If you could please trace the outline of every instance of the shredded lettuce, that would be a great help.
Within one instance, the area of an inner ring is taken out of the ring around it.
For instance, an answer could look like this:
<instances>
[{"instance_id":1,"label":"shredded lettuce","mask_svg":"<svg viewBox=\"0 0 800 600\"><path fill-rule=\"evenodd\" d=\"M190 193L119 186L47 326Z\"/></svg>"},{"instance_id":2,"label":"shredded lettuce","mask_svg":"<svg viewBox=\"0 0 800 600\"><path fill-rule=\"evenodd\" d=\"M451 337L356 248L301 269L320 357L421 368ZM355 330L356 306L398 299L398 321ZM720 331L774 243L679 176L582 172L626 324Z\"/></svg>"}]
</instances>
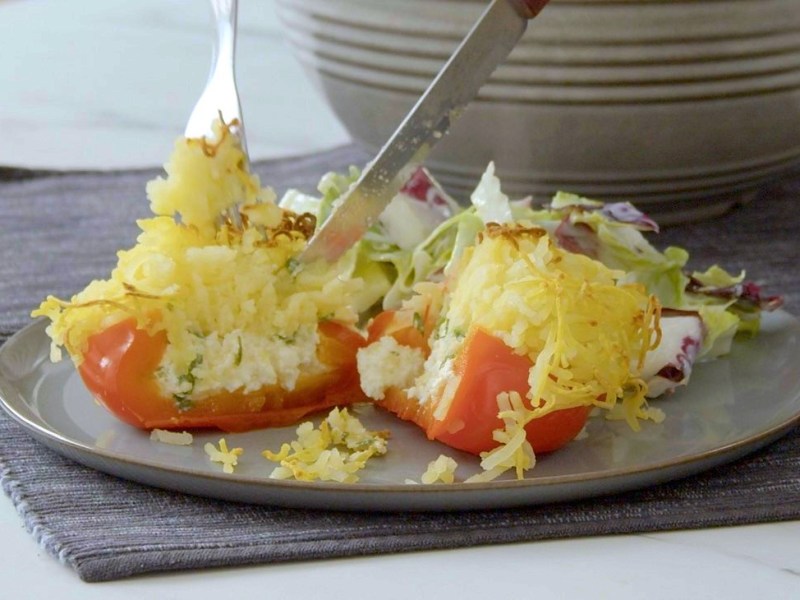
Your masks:
<instances>
[{"instance_id":1,"label":"shredded lettuce","mask_svg":"<svg viewBox=\"0 0 800 600\"><path fill-rule=\"evenodd\" d=\"M586 254L612 268L625 271L625 281L643 283L649 292L657 296L665 308L698 313L703 322L706 334L698 358L710 359L727 353L736 333L755 333L758 329L760 309L777 307L781 301L776 298L761 298L759 287L744 282L745 274L732 275L715 264L703 272L688 273L686 269L690 254L683 248L671 247L659 251L644 237L643 232L658 232L658 224L628 203L607 204L561 192L554 197L550 205L540 210L531 210L517 217L540 225L551 232L561 246L571 251Z\"/></svg>"},{"instance_id":2,"label":"shredded lettuce","mask_svg":"<svg viewBox=\"0 0 800 600\"><path fill-rule=\"evenodd\" d=\"M471 196L471 201L478 215L484 223L494 222L500 224L506 224L514 221L509 198L502 192L500 180L495 174L494 162L490 162L478 185Z\"/></svg>"},{"instance_id":3,"label":"shredded lettuce","mask_svg":"<svg viewBox=\"0 0 800 600\"><path fill-rule=\"evenodd\" d=\"M318 227L330 216L335 204L349 189L356 181L360 175L361 171L356 166L351 166L347 174L338 174L334 172L329 172L322 177L318 185L318 190L322 195L319 210L316 214Z\"/></svg>"},{"instance_id":4,"label":"shredded lettuce","mask_svg":"<svg viewBox=\"0 0 800 600\"><path fill-rule=\"evenodd\" d=\"M420 170L414 177L413 188L405 188L390 204L389 208L342 260L345 265L343 275L363 279L364 285L355 306L363 313L378 305L385 309L398 307L403 300L411 296L413 288L419 282L443 277L448 266L467 246L471 245L484 224L475 214L475 210L463 210L446 195L426 171ZM360 173L355 167L346 175L331 173L324 175L317 189L323 195L316 204L299 192L289 190L281 202L281 206L313 213L317 218L318 228L329 217L336 204L357 179Z\"/></svg>"},{"instance_id":5,"label":"shredded lettuce","mask_svg":"<svg viewBox=\"0 0 800 600\"><path fill-rule=\"evenodd\" d=\"M623 281L641 283L666 308L697 313L702 319L706 333L700 357L713 358L728 352L734 336L738 332L755 333L758 329L760 311L781 305L778 297L762 298L759 286L745 282L745 273L734 275L715 265L702 272L687 273L689 253L680 247L668 247L662 251L655 248L643 234L659 231L656 223L629 203L605 203L563 192L556 193L549 205L532 209L529 200L512 201L504 192L491 162L471 196L472 207L457 207L425 169L418 171L380 219L344 258L343 275L360 278L365 282L356 308L363 312L380 307L386 309L396 308L411 295L417 283L444 278L465 249L472 245L488 223L519 223L542 227L566 250L591 256L608 267L625 273ZM329 217L335 205L359 177L360 171L353 166L347 174L327 173L318 186L321 197L317 198L294 191L287 192L280 205L295 211L315 214L319 226Z\"/></svg>"}]
</instances>

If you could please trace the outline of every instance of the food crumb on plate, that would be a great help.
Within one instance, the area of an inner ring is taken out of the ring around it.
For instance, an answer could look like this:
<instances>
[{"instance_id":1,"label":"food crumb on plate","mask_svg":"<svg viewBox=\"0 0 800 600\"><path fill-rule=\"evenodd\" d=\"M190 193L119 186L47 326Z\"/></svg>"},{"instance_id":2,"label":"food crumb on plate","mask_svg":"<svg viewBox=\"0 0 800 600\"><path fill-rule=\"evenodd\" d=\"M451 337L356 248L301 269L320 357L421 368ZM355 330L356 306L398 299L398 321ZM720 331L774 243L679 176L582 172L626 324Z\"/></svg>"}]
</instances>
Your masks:
<instances>
[{"instance_id":1,"label":"food crumb on plate","mask_svg":"<svg viewBox=\"0 0 800 600\"><path fill-rule=\"evenodd\" d=\"M303 422L296 430L297 439L289 443L284 443L278 453L266 450L261 454L270 461L280 463L269 476L274 479L294 479L304 481L334 481L342 483L353 483L359 480L357 472L365 468L370 457L384 455L387 451L387 441L390 434L386 431L368 431L356 417L351 416L347 410L334 408L316 429L311 421Z\"/></svg>"},{"instance_id":2,"label":"food crumb on plate","mask_svg":"<svg viewBox=\"0 0 800 600\"><path fill-rule=\"evenodd\" d=\"M439 482L447 484L452 484L455 479L455 471L458 465L454 459L445 455L441 455L435 460L430 462L426 471L421 475L421 482L424 484L431 484Z\"/></svg>"},{"instance_id":3,"label":"food crumb on plate","mask_svg":"<svg viewBox=\"0 0 800 600\"><path fill-rule=\"evenodd\" d=\"M221 463L223 468L223 472L230 474L234 472L234 468L238 465L238 459L243 453L243 448L235 448L229 449L225 439L221 438L218 443L218 447L209 442L205 444L204 449L209 456L211 462Z\"/></svg>"},{"instance_id":4,"label":"food crumb on plate","mask_svg":"<svg viewBox=\"0 0 800 600\"><path fill-rule=\"evenodd\" d=\"M150 439L154 441L166 444L180 446L190 446L193 442L193 437L191 433L185 431L177 432L160 429L153 429L150 435Z\"/></svg>"}]
</instances>

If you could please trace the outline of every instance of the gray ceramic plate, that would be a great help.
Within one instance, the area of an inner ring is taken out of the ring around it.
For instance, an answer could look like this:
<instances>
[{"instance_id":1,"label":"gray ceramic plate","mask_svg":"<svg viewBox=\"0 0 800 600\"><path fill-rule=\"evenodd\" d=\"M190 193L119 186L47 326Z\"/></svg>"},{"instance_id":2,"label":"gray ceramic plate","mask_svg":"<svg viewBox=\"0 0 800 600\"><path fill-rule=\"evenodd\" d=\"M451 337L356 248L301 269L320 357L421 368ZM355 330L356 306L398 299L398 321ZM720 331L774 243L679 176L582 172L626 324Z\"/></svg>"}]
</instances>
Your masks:
<instances>
[{"instance_id":1,"label":"gray ceramic plate","mask_svg":"<svg viewBox=\"0 0 800 600\"><path fill-rule=\"evenodd\" d=\"M409 485L407 479L418 480L429 461L446 452L459 462L457 477L461 480L478 471L477 459L427 440L419 429L371 407L359 415L368 427L392 431L388 455L372 461L358 484L312 483L270 480L268 476L274 465L261 456L262 449L278 449L282 442L294 439L294 427L226 435L229 445L245 448L235 474L226 475L204 454L203 443L220 439L220 433L198 432L191 446L179 447L151 441L148 434L118 422L93 401L69 361L53 364L48 360L49 342L40 321L20 331L0 349L0 403L33 437L65 456L109 474L159 487L228 500L298 507L351 510L449 510L506 507L576 499L640 488L686 476L741 457L780 437L800 421L800 322L782 311L765 317L761 336L738 342L729 357L697 367L690 387L656 403L668 416L662 425L646 425L636 434L621 423L595 419L587 427L588 436L551 455L539 457L539 463L525 481L503 480L485 484Z\"/></svg>"}]
</instances>

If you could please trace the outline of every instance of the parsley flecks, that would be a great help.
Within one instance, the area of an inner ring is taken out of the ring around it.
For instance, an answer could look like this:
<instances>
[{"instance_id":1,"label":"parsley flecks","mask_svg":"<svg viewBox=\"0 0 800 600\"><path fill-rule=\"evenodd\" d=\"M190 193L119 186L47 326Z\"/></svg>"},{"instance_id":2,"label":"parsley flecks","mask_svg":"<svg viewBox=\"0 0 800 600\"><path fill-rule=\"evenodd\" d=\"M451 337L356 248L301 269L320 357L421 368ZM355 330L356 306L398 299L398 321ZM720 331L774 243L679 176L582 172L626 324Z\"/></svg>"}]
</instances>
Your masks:
<instances>
[{"instance_id":1,"label":"parsley flecks","mask_svg":"<svg viewBox=\"0 0 800 600\"><path fill-rule=\"evenodd\" d=\"M297 333L288 336L286 335L278 334L276 335L277 339L278 339L287 345L293 345L296 341L296 337Z\"/></svg>"},{"instance_id":2,"label":"parsley flecks","mask_svg":"<svg viewBox=\"0 0 800 600\"><path fill-rule=\"evenodd\" d=\"M424 322L422 316L419 312L414 312L413 317L413 325L420 333L424 335L425 331Z\"/></svg>"},{"instance_id":3,"label":"parsley flecks","mask_svg":"<svg viewBox=\"0 0 800 600\"><path fill-rule=\"evenodd\" d=\"M177 381L181 384L189 384L189 389L185 392L173 394L173 398L176 403L179 410L184 411L188 410L192 407L193 403L190 397L194 390L196 383L196 378L194 371L203 361L202 355L198 354L188 366L187 373L179 376Z\"/></svg>"},{"instance_id":4,"label":"parsley flecks","mask_svg":"<svg viewBox=\"0 0 800 600\"><path fill-rule=\"evenodd\" d=\"M285 267L290 274L295 275L299 270L301 266L300 261L296 258L292 257L287 260Z\"/></svg>"},{"instance_id":5,"label":"parsley flecks","mask_svg":"<svg viewBox=\"0 0 800 600\"><path fill-rule=\"evenodd\" d=\"M177 394L173 394L173 398L178 408L179 412L184 412L192 408L193 404L192 400L188 398L187 394L179 394L175 393Z\"/></svg>"},{"instance_id":6,"label":"parsley flecks","mask_svg":"<svg viewBox=\"0 0 800 600\"><path fill-rule=\"evenodd\" d=\"M243 355L243 348L241 336L238 336L238 347L236 355L234 361L234 366L240 366L242 361Z\"/></svg>"},{"instance_id":7,"label":"parsley flecks","mask_svg":"<svg viewBox=\"0 0 800 600\"><path fill-rule=\"evenodd\" d=\"M434 339L439 339L443 337L447 334L449 327L449 320L443 315L438 319L434 328L434 333L433 335Z\"/></svg>"}]
</instances>

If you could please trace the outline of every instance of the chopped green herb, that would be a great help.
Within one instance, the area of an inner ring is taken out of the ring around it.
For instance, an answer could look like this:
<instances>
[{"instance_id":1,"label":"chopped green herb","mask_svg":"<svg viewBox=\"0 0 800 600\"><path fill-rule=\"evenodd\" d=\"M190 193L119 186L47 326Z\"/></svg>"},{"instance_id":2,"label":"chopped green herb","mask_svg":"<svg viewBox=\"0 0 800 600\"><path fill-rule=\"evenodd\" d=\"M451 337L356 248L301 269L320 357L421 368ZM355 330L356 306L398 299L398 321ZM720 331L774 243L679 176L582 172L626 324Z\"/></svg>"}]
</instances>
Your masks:
<instances>
[{"instance_id":1,"label":"chopped green herb","mask_svg":"<svg viewBox=\"0 0 800 600\"><path fill-rule=\"evenodd\" d=\"M187 397L187 394L173 394L173 398L176 404L179 411L184 412L192 408L193 404L192 400Z\"/></svg>"},{"instance_id":2,"label":"chopped green herb","mask_svg":"<svg viewBox=\"0 0 800 600\"><path fill-rule=\"evenodd\" d=\"M447 334L449 326L449 320L442 315L438 319L434 328L434 339L439 339L443 337Z\"/></svg>"},{"instance_id":3,"label":"chopped green herb","mask_svg":"<svg viewBox=\"0 0 800 600\"><path fill-rule=\"evenodd\" d=\"M196 383L196 378L194 371L203 361L203 356L198 354L188 366L187 373L179 376L177 381L181 384L188 384L189 388L187 391L172 395L180 411L185 411L191 408L193 404L190 397L194 390Z\"/></svg>"},{"instance_id":4,"label":"chopped green herb","mask_svg":"<svg viewBox=\"0 0 800 600\"><path fill-rule=\"evenodd\" d=\"M237 366L241 365L243 354L243 349L241 336L238 336L237 340L238 342L238 347L236 355L234 361L234 365Z\"/></svg>"},{"instance_id":5,"label":"chopped green herb","mask_svg":"<svg viewBox=\"0 0 800 600\"><path fill-rule=\"evenodd\" d=\"M417 312L413 313L413 325L420 333L424 335L425 331L423 319L421 314Z\"/></svg>"},{"instance_id":6,"label":"chopped green herb","mask_svg":"<svg viewBox=\"0 0 800 600\"><path fill-rule=\"evenodd\" d=\"M299 260L293 257L286 262L285 267L290 274L294 275L300 270L301 264Z\"/></svg>"}]
</instances>

